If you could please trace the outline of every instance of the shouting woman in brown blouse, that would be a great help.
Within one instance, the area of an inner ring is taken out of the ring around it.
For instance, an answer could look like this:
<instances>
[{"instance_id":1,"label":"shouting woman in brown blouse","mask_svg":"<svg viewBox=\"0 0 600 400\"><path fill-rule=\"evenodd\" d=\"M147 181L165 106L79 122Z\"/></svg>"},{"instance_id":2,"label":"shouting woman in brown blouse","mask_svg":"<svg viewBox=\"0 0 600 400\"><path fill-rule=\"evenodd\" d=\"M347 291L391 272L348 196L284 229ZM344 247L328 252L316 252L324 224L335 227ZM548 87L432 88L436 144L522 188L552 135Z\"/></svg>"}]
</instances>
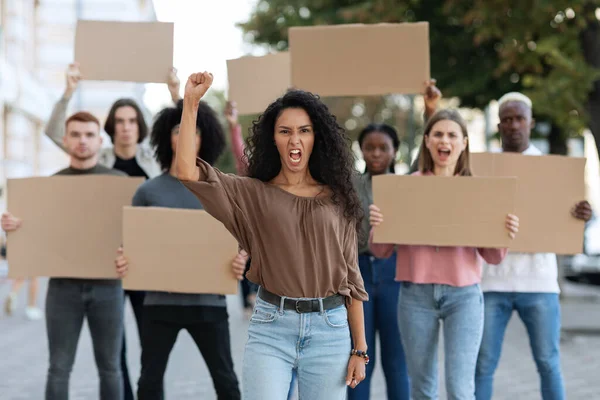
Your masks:
<instances>
[{"instance_id":1,"label":"shouting woman in brown blouse","mask_svg":"<svg viewBox=\"0 0 600 400\"><path fill-rule=\"evenodd\" d=\"M272 103L255 123L246 150L248 161L248 176L242 177L222 173L195 155L195 120L198 103L212 83L213 75L205 72L191 75L186 83L183 112L176 154L177 177L198 197L207 212L222 222L253 259L247 278L261 286L251 320L243 367L243 398L247 400L278 400L286 398L293 370L298 372L299 397L314 400L346 399L346 386L355 387L365 377L365 365L368 361L364 329L362 302L368 300L357 264L357 226L361 218L361 205L352 184L353 158L343 130L322 102L315 95L299 90L290 91Z\"/></svg>"}]
</instances>

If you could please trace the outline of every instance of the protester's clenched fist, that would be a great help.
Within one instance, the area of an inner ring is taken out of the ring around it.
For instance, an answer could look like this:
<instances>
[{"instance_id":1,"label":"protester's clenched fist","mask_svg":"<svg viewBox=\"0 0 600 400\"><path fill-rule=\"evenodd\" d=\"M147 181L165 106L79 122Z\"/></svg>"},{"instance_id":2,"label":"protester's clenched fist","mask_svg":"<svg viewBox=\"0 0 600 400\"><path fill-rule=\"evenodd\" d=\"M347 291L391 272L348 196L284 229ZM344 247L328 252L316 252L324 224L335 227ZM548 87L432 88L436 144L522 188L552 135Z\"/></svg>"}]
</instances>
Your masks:
<instances>
[{"instance_id":1,"label":"protester's clenched fist","mask_svg":"<svg viewBox=\"0 0 600 400\"><path fill-rule=\"evenodd\" d=\"M239 280L243 280L247 261L248 259L248 254L242 249L235 257L232 263L232 271L235 277Z\"/></svg>"},{"instance_id":2,"label":"protester's clenched fist","mask_svg":"<svg viewBox=\"0 0 600 400\"><path fill-rule=\"evenodd\" d=\"M238 112L236 102L227 101L224 113L226 119L230 126L236 126L238 123Z\"/></svg>"},{"instance_id":3,"label":"protester's clenched fist","mask_svg":"<svg viewBox=\"0 0 600 400\"><path fill-rule=\"evenodd\" d=\"M201 73L194 73L190 75L187 81L185 88L185 92L184 97L188 100L192 101L194 104L200 101L200 100L208 90L212 84L213 80L213 75L205 71Z\"/></svg>"},{"instance_id":4,"label":"protester's clenched fist","mask_svg":"<svg viewBox=\"0 0 600 400\"><path fill-rule=\"evenodd\" d=\"M66 73L66 79L67 91L72 94L76 89L78 84L81 79L81 75L79 67L79 63L75 62L68 66Z\"/></svg>"},{"instance_id":5,"label":"protester's clenched fist","mask_svg":"<svg viewBox=\"0 0 600 400\"><path fill-rule=\"evenodd\" d=\"M177 74L177 69L175 68L171 68L168 75L167 84L169 90L173 98L174 97L179 95L180 86L180 82L179 78Z\"/></svg>"},{"instance_id":6,"label":"protester's clenched fist","mask_svg":"<svg viewBox=\"0 0 600 400\"><path fill-rule=\"evenodd\" d=\"M2 229L6 232L16 231L19 227L20 228L22 222L21 219L15 217L11 214L8 212L4 212L6 213L3 213L0 220Z\"/></svg>"},{"instance_id":7,"label":"protester's clenched fist","mask_svg":"<svg viewBox=\"0 0 600 400\"><path fill-rule=\"evenodd\" d=\"M123 253L123 249L124 248L120 247L117 251L117 256L115 260L116 271L119 277L123 277L127 274L128 270L128 261L125 257Z\"/></svg>"},{"instance_id":8,"label":"protester's clenched fist","mask_svg":"<svg viewBox=\"0 0 600 400\"><path fill-rule=\"evenodd\" d=\"M440 100L442 96L441 91L437 88L436 83L436 79L431 79L424 82L424 99L426 108L435 111Z\"/></svg>"}]
</instances>

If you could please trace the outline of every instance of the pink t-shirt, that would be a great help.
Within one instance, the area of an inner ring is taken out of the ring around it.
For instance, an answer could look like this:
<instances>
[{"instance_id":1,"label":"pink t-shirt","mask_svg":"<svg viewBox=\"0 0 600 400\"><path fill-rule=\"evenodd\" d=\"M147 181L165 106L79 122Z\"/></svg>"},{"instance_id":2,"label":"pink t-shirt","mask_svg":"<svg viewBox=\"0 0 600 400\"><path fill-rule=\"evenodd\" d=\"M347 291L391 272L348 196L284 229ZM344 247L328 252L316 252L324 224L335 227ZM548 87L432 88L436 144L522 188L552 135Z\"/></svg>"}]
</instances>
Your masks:
<instances>
[{"instance_id":1,"label":"pink t-shirt","mask_svg":"<svg viewBox=\"0 0 600 400\"><path fill-rule=\"evenodd\" d=\"M508 249L477 248L471 247L447 247L383 244L373 244L373 229L371 229L369 240L369 249L374 256L380 258L389 258L395 250L397 252L396 281L404 281L423 284L444 284L457 287L469 286L481 282L482 260L494 265L501 263L507 253ZM411 175L422 175L419 171ZM425 175L432 175L430 172Z\"/></svg>"}]
</instances>

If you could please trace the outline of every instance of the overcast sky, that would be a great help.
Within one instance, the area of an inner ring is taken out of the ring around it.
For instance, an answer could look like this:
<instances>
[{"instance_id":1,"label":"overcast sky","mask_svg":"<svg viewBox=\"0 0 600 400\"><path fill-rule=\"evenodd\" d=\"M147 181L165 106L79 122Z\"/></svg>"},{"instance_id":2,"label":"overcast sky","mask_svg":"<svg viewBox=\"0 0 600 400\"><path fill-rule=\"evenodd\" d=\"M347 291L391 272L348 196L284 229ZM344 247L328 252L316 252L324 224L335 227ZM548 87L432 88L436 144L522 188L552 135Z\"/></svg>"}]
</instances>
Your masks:
<instances>
[{"instance_id":1,"label":"overcast sky","mask_svg":"<svg viewBox=\"0 0 600 400\"><path fill-rule=\"evenodd\" d=\"M227 88L227 77L226 60L240 57L246 54L260 55L264 54L264 50L244 43L242 31L235 26L235 22L246 21L253 7L257 0L154 0L155 9L158 21L175 22L174 41L174 63L183 87L190 73L207 70L214 74L214 80L213 87L223 90ZM147 88L145 101L150 111L155 111L171 101L164 84L149 84Z\"/></svg>"}]
</instances>

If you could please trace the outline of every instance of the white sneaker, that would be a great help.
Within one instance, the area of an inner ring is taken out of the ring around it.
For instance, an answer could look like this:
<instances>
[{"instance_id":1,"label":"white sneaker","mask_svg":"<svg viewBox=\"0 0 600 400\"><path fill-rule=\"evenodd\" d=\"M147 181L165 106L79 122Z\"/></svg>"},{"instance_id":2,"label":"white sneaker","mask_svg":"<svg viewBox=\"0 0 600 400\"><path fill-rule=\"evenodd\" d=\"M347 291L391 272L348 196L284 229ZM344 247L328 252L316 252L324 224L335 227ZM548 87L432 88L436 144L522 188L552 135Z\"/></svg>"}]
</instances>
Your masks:
<instances>
[{"instance_id":1,"label":"white sneaker","mask_svg":"<svg viewBox=\"0 0 600 400\"><path fill-rule=\"evenodd\" d=\"M31 306L27 307L25 311L26 317L30 320L38 320L42 318L43 317L43 313L42 312L39 308L35 307L29 307Z\"/></svg>"},{"instance_id":2,"label":"white sneaker","mask_svg":"<svg viewBox=\"0 0 600 400\"><path fill-rule=\"evenodd\" d=\"M16 293L10 293L7 297L5 301L5 310L6 314L10 316L11 315L13 314L16 308L17 304L17 297Z\"/></svg>"}]
</instances>

